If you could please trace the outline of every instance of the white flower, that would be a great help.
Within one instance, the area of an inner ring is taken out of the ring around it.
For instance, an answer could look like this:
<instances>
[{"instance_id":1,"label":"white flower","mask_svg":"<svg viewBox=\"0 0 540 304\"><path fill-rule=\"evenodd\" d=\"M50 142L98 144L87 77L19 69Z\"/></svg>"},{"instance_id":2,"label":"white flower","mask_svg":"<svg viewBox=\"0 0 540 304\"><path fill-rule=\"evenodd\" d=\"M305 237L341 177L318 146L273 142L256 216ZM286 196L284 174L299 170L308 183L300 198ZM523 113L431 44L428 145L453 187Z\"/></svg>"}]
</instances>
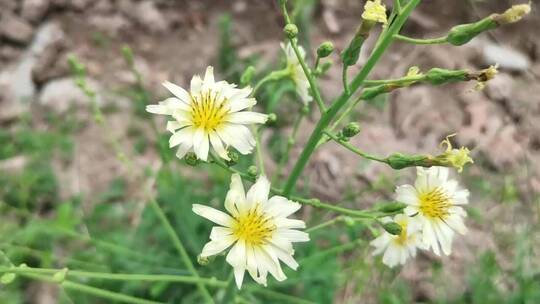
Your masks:
<instances>
[{"instance_id":1,"label":"white flower","mask_svg":"<svg viewBox=\"0 0 540 304\"><path fill-rule=\"evenodd\" d=\"M207 161L210 144L219 156L229 161L227 146L231 146L243 154L249 154L255 145L255 141L251 132L246 125L266 123L267 115L243 110L256 104L256 99L249 97L253 89L249 88L237 89L235 84L230 84L225 81L214 81L213 67L207 67L204 80L197 75L191 79L190 93L178 86L169 82L162 83L175 97L168 98L157 105L148 105L145 110L155 114L170 115L175 120L167 122L167 130L173 133L169 141L170 147L178 146L177 157L182 158L188 151L193 150L199 159Z\"/></svg>"},{"instance_id":2,"label":"white flower","mask_svg":"<svg viewBox=\"0 0 540 304\"><path fill-rule=\"evenodd\" d=\"M417 167L417 178L414 186L408 185L399 186L396 190L397 195L396 200L409 205L404 210L407 215L412 216L418 221L422 228L422 241L427 249L432 248L435 254L440 255L440 247L445 255L450 255L454 231L464 234L466 230L463 219L466 215L465 210L460 206L468 203L469 190L459 189L457 181L448 179L449 172L448 168L442 167L432 167L428 169Z\"/></svg>"},{"instance_id":3,"label":"white flower","mask_svg":"<svg viewBox=\"0 0 540 304\"><path fill-rule=\"evenodd\" d=\"M409 257L415 257L416 253L417 247L421 246L419 233L420 227L417 221L410 217L402 214L399 214L394 217L393 221L401 226L401 235L393 235L385 231L382 235L372 241L370 244L376 248L372 255L378 255L384 252L382 262L390 267L393 267L399 264L403 265ZM390 222L391 218L387 217L381 220L384 222Z\"/></svg>"},{"instance_id":4,"label":"white flower","mask_svg":"<svg viewBox=\"0 0 540 304\"><path fill-rule=\"evenodd\" d=\"M301 208L299 203L293 202L284 197L274 196L268 199L270 184L266 177L261 176L249 190L246 196L239 174L233 174L231 178L231 184L224 203L226 209L230 215L210 207L197 204L193 204L193 212L219 225L212 228L210 235L210 241L204 247L200 256L205 257L216 255L232 246L225 260L234 268L235 281L240 290L246 269L253 279L258 283L266 286L266 277L269 272L279 281L284 281L286 277L280 265L280 260L295 271L299 265L293 258L294 251L291 243L309 241L309 234L293 229L305 228L305 223L300 220L286 218Z\"/></svg>"},{"instance_id":5,"label":"white flower","mask_svg":"<svg viewBox=\"0 0 540 304\"><path fill-rule=\"evenodd\" d=\"M281 46L286 56L287 64L287 68L289 72L291 78L295 84L297 93L300 97L304 104L308 104L313 99L309 92L310 87L309 82L299 62L294 50L289 42L286 46L281 42ZM305 53L304 49L300 46L298 46L302 58L305 58Z\"/></svg>"}]
</instances>

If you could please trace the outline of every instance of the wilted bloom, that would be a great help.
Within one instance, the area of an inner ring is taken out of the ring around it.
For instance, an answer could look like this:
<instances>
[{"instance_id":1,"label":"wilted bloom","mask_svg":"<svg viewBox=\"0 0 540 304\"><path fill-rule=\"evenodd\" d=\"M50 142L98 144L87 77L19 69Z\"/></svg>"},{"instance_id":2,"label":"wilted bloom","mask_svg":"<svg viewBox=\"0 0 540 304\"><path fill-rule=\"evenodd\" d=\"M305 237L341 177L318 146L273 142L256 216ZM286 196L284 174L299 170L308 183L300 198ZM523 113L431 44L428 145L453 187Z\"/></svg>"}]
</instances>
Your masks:
<instances>
[{"instance_id":1,"label":"wilted bloom","mask_svg":"<svg viewBox=\"0 0 540 304\"><path fill-rule=\"evenodd\" d=\"M250 97L252 88L237 89L235 84L230 84L225 81L214 81L213 67L207 67L204 79L197 75L192 78L189 92L178 86L169 82L163 84L175 97L168 98L157 105L147 105L146 110L151 113L171 116L175 120L167 122L167 130L174 134L169 139L170 147L178 146L177 157L181 158L192 149L198 158L207 161L210 145L220 157L229 160L226 147L231 146L243 154L249 154L255 145L255 141L251 132L246 125L266 123L267 115L243 110L256 104L256 100Z\"/></svg>"},{"instance_id":2,"label":"wilted bloom","mask_svg":"<svg viewBox=\"0 0 540 304\"><path fill-rule=\"evenodd\" d=\"M498 73L498 65L491 65L486 69L482 70L477 78L478 82L475 86L475 90L479 91L484 89L488 81L494 79L495 77Z\"/></svg>"},{"instance_id":3,"label":"wilted bloom","mask_svg":"<svg viewBox=\"0 0 540 304\"><path fill-rule=\"evenodd\" d=\"M386 8L382 3L381 5L381 0L376 0L370 1L372 0L368 1L367 1L364 7L364 11L361 17L365 20L382 23L383 24L387 24Z\"/></svg>"},{"instance_id":4,"label":"wilted bloom","mask_svg":"<svg viewBox=\"0 0 540 304\"><path fill-rule=\"evenodd\" d=\"M388 266L393 267L399 264L405 264L408 258L416 256L417 247L421 246L420 226L418 222L406 215L398 214L392 220L401 227L401 231L399 235L394 235L386 231L380 236L369 243L376 248L372 255L376 255L383 253L382 262ZM387 217L381 220L386 223L391 222L391 218Z\"/></svg>"},{"instance_id":5,"label":"wilted bloom","mask_svg":"<svg viewBox=\"0 0 540 304\"><path fill-rule=\"evenodd\" d=\"M460 206L468 203L469 191L464 189L458 189L458 185L457 181L448 179L449 169L444 167L432 167L428 169L417 167L417 178L414 186L410 185L405 185L397 187L396 192L397 196L395 200L408 204L404 211L408 215L413 217L421 225L422 242L427 249L432 248L435 254L440 255L440 247L446 255L450 255L454 231L464 234L466 230L463 219L466 215L465 210Z\"/></svg>"},{"instance_id":6,"label":"wilted bloom","mask_svg":"<svg viewBox=\"0 0 540 304\"><path fill-rule=\"evenodd\" d=\"M470 152L469 148L463 147L457 149L453 148L449 138L456 134L448 135L445 140L441 142L441 145L446 145L446 151L434 159L442 164L451 166L455 168L461 173L464 165L468 163L474 163L473 159L469 156Z\"/></svg>"},{"instance_id":7,"label":"wilted bloom","mask_svg":"<svg viewBox=\"0 0 540 304\"><path fill-rule=\"evenodd\" d=\"M515 5L510 8L503 13L504 14L497 15L494 17L496 22L501 25L506 24L518 22L520 20L526 15L530 13L531 9L531 8L530 4L521 4L519 5Z\"/></svg>"},{"instance_id":8,"label":"wilted bloom","mask_svg":"<svg viewBox=\"0 0 540 304\"><path fill-rule=\"evenodd\" d=\"M204 247L200 256L205 257L216 255L232 246L225 260L234 268L235 281L240 290L246 269L253 279L258 283L266 286L266 279L268 272L279 281L284 281L286 277L281 268L280 261L296 271L298 264L293 257L294 252L292 243L310 241L307 233L294 229L305 228L305 223L300 220L286 218L301 208L300 204L290 201L286 197L274 196L269 199L270 184L266 177L261 176L245 195L245 193L239 174L232 174L230 189L227 194L224 205L229 214L204 205L193 204L193 212L219 225L212 228L210 235L210 241Z\"/></svg>"},{"instance_id":9,"label":"wilted bloom","mask_svg":"<svg viewBox=\"0 0 540 304\"><path fill-rule=\"evenodd\" d=\"M308 104L313 99L309 92L310 85L308 80L290 43L285 46L282 42L281 46L286 56L287 64L287 70L289 71L289 75L295 84L297 93L300 97L304 104ZM300 46L298 46L300 53L302 58L305 58L305 53L304 49Z\"/></svg>"}]
</instances>

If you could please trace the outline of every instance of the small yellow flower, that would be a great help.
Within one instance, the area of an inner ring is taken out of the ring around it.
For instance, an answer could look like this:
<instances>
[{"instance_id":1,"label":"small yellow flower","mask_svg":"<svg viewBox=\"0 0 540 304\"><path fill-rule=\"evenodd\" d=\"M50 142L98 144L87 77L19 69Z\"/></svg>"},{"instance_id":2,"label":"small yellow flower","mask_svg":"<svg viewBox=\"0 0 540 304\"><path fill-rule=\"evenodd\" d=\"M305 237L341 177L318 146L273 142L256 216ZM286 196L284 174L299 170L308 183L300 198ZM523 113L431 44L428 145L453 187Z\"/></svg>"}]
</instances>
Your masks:
<instances>
[{"instance_id":1,"label":"small yellow flower","mask_svg":"<svg viewBox=\"0 0 540 304\"><path fill-rule=\"evenodd\" d=\"M496 65L492 65L488 67L488 68L481 71L478 77L478 81L474 88L476 91L480 91L484 89L486 87L486 83L490 80L494 79L495 77L498 73L498 64Z\"/></svg>"},{"instance_id":2,"label":"small yellow flower","mask_svg":"<svg viewBox=\"0 0 540 304\"><path fill-rule=\"evenodd\" d=\"M500 24L506 24L518 22L520 20L526 15L530 13L531 9L531 8L530 4L522 4L518 5L513 6L497 17L496 21Z\"/></svg>"},{"instance_id":3,"label":"small yellow flower","mask_svg":"<svg viewBox=\"0 0 540 304\"><path fill-rule=\"evenodd\" d=\"M362 15L362 19L375 22L378 22L386 25L387 23L386 8L382 3L381 5L381 0L376 0L372 1L367 1L364 7L364 11Z\"/></svg>"},{"instance_id":4,"label":"small yellow flower","mask_svg":"<svg viewBox=\"0 0 540 304\"><path fill-rule=\"evenodd\" d=\"M435 157L443 163L449 165L456 168L459 172L463 172L463 166L468 163L474 163L473 159L469 155L470 151L467 147L462 147L458 149L454 149L449 139L457 134L452 134L448 136L447 135L446 139L441 142L441 146L446 145L446 150L443 154Z\"/></svg>"}]
</instances>

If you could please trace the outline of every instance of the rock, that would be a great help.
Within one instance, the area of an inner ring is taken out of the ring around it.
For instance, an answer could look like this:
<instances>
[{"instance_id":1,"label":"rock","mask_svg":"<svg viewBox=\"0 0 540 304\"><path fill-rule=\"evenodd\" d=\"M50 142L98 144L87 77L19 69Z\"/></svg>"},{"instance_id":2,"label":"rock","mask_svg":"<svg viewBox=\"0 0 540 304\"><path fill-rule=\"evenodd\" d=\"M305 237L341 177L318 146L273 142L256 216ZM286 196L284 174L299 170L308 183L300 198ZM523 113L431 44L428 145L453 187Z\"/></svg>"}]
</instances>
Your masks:
<instances>
[{"instance_id":1,"label":"rock","mask_svg":"<svg viewBox=\"0 0 540 304\"><path fill-rule=\"evenodd\" d=\"M512 90L513 90L514 80L509 74L505 73L499 73L496 77L488 82L486 86L485 91L491 99L499 101L509 99L511 98Z\"/></svg>"},{"instance_id":2,"label":"rock","mask_svg":"<svg viewBox=\"0 0 540 304\"><path fill-rule=\"evenodd\" d=\"M114 11L114 7L110 0L98 0L92 8L92 12L103 14L108 14L113 12Z\"/></svg>"},{"instance_id":3,"label":"rock","mask_svg":"<svg viewBox=\"0 0 540 304\"><path fill-rule=\"evenodd\" d=\"M131 23L128 19L123 16L119 14L116 14L111 16L103 15L94 15L89 18L89 23L95 28L100 31L112 36L117 36L120 32L124 31L130 27Z\"/></svg>"},{"instance_id":4,"label":"rock","mask_svg":"<svg viewBox=\"0 0 540 304\"><path fill-rule=\"evenodd\" d=\"M28 22L21 18L17 16L10 13L3 13L1 17L0 24L0 36L15 43L26 44L31 40L33 32L33 28Z\"/></svg>"},{"instance_id":5,"label":"rock","mask_svg":"<svg viewBox=\"0 0 540 304\"><path fill-rule=\"evenodd\" d=\"M17 58L23 51L22 49L9 45L5 45L1 47L0 48L0 60L11 61Z\"/></svg>"},{"instance_id":6,"label":"rock","mask_svg":"<svg viewBox=\"0 0 540 304\"><path fill-rule=\"evenodd\" d=\"M0 72L0 107L2 110L0 116L0 120L11 120L27 110L31 100L33 100L36 89L35 85L32 79L32 74L38 59L49 46L62 38L61 30L58 24L52 23L47 23L39 28L32 43L22 56L20 60Z\"/></svg>"},{"instance_id":7,"label":"rock","mask_svg":"<svg viewBox=\"0 0 540 304\"><path fill-rule=\"evenodd\" d=\"M170 27L166 19L163 15L158 9L153 1L143 1L136 6L134 12L133 17L136 22L144 28L153 33L163 33Z\"/></svg>"},{"instance_id":8,"label":"rock","mask_svg":"<svg viewBox=\"0 0 540 304\"><path fill-rule=\"evenodd\" d=\"M0 0L0 12L12 12L16 10L18 5L18 1L10 0Z\"/></svg>"},{"instance_id":9,"label":"rock","mask_svg":"<svg viewBox=\"0 0 540 304\"><path fill-rule=\"evenodd\" d=\"M483 54L485 63L492 65L498 64L500 68L512 71L522 72L527 70L530 66L530 61L527 56L516 50L507 47L503 47L492 43L489 43L483 46Z\"/></svg>"},{"instance_id":10,"label":"rock","mask_svg":"<svg viewBox=\"0 0 540 304\"><path fill-rule=\"evenodd\" d=\"M501 129L487 145L487 149L484 150L487 157L494 166L501 170L508 169L518 164L522 160L525 155L524 147L528 146L528 137L517 130L514 125L507 125Z\"/></svg>"},{"instance_id":11,"label":"rock","mask_svg":"<svg viewBox=\"0 0 540 304\"><path fill-rule=\"evenodd\" d=\"M21 12L21 16L30 22L35 23L39 21L44 17L47 12L49 8L50 4L49 0L23 0L22 5Z\"/></svg>"},{"instance_id":12,"label":"rock","mask_svg":"<svg viewBox=\"0 0 540 304\"><path fill-rule=\"evenodd\" d=\"M48 82L43 88L38 100L39 104L59 113L62 113L66 111L72 106L83 106L89 104L89 99L75 83L73 78L69 77L65 77ZM100 91L96 82L91 79L87 79L88 86L98 92ZM98 95L96 98L96 103L101 104L103 99Z\"/></svg>"},{"instance_id":13,"label":"rock","mask_svg":"<svg viewBox=\"0 0 540 304\"><path fill-rule=\"evenodd\" d=\"M89 5L92 0L71 0L66 2L68 4L70 9L72 9L76 11L82 11L86 9Z\"/></svg>"},{"instance_id":14,"label":"rock","mask_svg":"<svg viewBox=\"0 0 540 304\"><path fill-rule=\"evenodd\" d=\"M32 69L32 78L35 83L40 86L47 81L53 78L64 76L69 72L69 67L67 61L67 54L64 52L67 48L67 44L64 33L58 24L54 23L46 33L48 37L42 37L43 33L37 37L43 38L38 41L46 42L45 45L34 45L35 49L36 61Z\"/></svg>"},{"instance_id":15,"label":"rock","mask_svg":"<svg viewBox=\"0 0 540 304\"><path fill-rule=\"evenodd\" d=\"M0 172L10 173L11 174L15 174L21 172L24 168L28 162L28 158L27 157L23 155L19 155L11 158L5 159L0 161Z\"/></svg>"}]
</instances>

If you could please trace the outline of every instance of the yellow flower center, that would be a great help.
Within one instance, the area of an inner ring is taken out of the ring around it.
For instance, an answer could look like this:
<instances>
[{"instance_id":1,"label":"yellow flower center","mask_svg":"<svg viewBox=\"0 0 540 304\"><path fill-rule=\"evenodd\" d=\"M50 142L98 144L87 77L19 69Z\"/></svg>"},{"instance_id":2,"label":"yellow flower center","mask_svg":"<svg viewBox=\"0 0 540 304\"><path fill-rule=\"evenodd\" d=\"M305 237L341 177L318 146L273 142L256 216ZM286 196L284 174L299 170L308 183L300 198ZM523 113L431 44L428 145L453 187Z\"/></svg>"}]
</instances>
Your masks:
<instances>
[{"instance_id":1,"label":"yellow flower center","mask_svg":"<svg viewBox=\"0 0 540 304\"><path fill-rule=\"evenodd\" d=\"M198 95L192 97L191 117L193 125L197 128L203 127L206 132L214 131L225 122L225 118L229 112L226 106L225 108L227 100L220 96L219 92L214 92L209 90Z\"/></svg>"},{"instance_id":2,"label":"yellow flower center","mask_svg":"<svg viewBox=\"0 0 540 304\"><path fill-rule=\"evenodd\" d=\"M426 192L420 193L419 197L420 203L419 209L423 215L429 218L438 218L442 219L446 218L449 214L449 209L452 205L451 201L447 194L439 187L438 187Z\"/></svg>"},{"instance_id":3,"label":"yellow flower center","mask_svg":"<svg viewBox=\"0 0 540 304\"><path fill-rule=\"evenodd\" d=\"M237 238L245 241L247 245L258 246L266 244L276 229L275 225L271 223L269 218L264 215L263 213L258 211L258 207L246 213L238 215L235 219L236 220L232 227L233 235Z\"/></svg>"}]
</instances>

